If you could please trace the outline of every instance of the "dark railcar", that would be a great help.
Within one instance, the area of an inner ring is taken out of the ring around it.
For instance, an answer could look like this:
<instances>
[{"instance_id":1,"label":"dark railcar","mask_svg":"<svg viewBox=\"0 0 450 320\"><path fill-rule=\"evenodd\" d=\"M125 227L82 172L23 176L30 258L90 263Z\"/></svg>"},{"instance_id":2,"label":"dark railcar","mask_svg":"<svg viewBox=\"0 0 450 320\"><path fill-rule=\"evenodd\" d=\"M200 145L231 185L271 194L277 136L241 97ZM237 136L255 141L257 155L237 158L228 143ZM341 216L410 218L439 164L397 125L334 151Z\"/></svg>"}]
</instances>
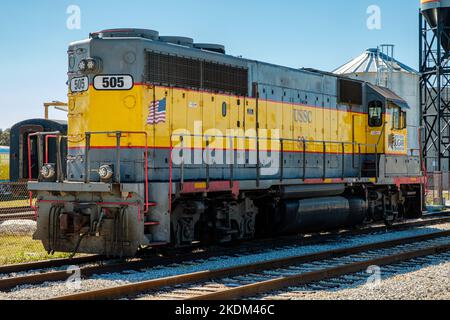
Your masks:
<instances>
[{"instance_id":1,"label":"dark railcar","mask_svg":"<svg viewBox=\"0 0 450 320\"><path fill-rule=\"evenodd\" d=\"M42 119L30 119L18 123L11 128L10 168L10 180L13 182L28 180L37 179L39 174L38 157L38 140L36 136L30 137L31 163L31 177L29 176L28 135L41 132L59 132L65 136L67 133L67 121L50 120ZM44 139L43 148L43 154L48 153L48 163L56 163L56 139ZM62 151L63 163L67 153L67 148L66 141L62 141Z\"/></svg>"}]
</instances>

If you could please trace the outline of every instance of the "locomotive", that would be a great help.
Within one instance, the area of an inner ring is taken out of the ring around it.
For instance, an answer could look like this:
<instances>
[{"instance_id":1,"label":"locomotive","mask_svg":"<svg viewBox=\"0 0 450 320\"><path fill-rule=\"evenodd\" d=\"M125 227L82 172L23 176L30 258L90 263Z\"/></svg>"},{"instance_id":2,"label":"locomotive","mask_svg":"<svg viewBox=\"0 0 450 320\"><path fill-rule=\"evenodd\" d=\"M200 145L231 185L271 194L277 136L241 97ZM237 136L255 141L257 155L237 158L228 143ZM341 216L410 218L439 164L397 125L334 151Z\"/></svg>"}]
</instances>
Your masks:
<instances>
[{"instance_id":1,"label":"locomotive","mask_svg":"<svg viewBox=\"0 0 450 320\"><path fill-rule=\"evenodd\" d=\"M111 256L133 256L141 247L190 246L197 243L223 243L269 235L311 232L357 226L379 220L390 224L396 220L421 217L425 179L421 157L408 150L406 119L409 105L390 89L312 69L295 69L227 55L223 45L195 43L191 38L159 36L157 31L137 29L111 29L90 34L89 39L70 44L68 52L69 119L67 136L57 132L47 133L57 137L56 159L61 159L59 144L67 139L67 157L54 163L45 162L43 154L38 155L40 172L37 180L28 182L28 188L35 194L38 225L34 238L41 241L48 251L93 253ZM46 133L39 133L38 141L44 140Z\"/></svg>"},{"instance_id":2,"label":"locomotive","mask_svg":"<svg viewBox=\"0 0 450 320\"><path fill-rule=\"evenodd\" d=\"M9 148L7 147L0 147L0 183L5 182L9 180Z\"/></svg>"}]
</instances>

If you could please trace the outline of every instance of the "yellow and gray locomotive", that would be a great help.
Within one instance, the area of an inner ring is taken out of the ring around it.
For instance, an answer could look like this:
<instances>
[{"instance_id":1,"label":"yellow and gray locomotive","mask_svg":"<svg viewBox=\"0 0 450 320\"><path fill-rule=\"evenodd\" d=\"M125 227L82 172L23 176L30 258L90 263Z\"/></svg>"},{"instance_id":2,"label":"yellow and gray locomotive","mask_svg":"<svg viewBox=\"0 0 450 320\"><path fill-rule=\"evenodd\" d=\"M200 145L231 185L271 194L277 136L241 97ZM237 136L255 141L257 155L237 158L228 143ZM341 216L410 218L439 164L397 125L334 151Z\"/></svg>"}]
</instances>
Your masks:
<instances>
[{"instance_id":1,"label":"yellow and gray locomotive","mask_svg":"<svg viewBox=\"0 0 450 320\"><path fill-rule=\"evenodd\" d=\"M193 39L178 37L161 37L156 31L135 29L113 29L90 34L89 39L71 44L68 51L69 116L67 137L54 132L59 142L67 138L68 148L67 158L58 157L57 163L45 163L43 154L38 157L42 168L38 180L29 183L29 189L35 194L39 226L33 238L42 240L47 250L133 256L139 248L169 245L188 246L197 243L219 243L277 234L309 232L355 226L377 220L391 223L397 219L421 216L424 180L420 157L408 151L406 118L408 107L404 100L388 89L310 69L299 70L227 55L222 45L194 43ZM39 134L39 141L45 141L45 134Z\"/></svg>"}]
</instances>

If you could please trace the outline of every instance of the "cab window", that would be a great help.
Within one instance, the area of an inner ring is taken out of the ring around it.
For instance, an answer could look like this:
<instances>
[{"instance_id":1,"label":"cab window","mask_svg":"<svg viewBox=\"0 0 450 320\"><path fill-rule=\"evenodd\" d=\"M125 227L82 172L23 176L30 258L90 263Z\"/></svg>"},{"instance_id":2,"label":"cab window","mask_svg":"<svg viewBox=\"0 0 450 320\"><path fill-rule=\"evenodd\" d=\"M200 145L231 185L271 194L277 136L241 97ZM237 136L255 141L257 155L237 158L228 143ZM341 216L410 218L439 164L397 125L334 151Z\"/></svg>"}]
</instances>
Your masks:
<instances>
[{"instance_id":1,"label":"cab window","mask_svg":"<svg viewBox=\"0 0 450 320\"><path fill-rule=\"evenodd\" d=\"M383 121L382 120L382 105L381 101L373 101L369 103L368 113L369 111L369 126L372 127L378 127L382 126Z\"/></svg>"},{"instance_id":2,"label":"cab window","mask_svg":"<svg viewBox=\"0 0 450 320\"><path fill-rule=\"evenodd\" d=\"M407 125L406 122L406 112L402 111L400 107L396 106L393 107L392 116L392 129L395 130L401 130L405 129Z\"/></svg>"}]
</instances>

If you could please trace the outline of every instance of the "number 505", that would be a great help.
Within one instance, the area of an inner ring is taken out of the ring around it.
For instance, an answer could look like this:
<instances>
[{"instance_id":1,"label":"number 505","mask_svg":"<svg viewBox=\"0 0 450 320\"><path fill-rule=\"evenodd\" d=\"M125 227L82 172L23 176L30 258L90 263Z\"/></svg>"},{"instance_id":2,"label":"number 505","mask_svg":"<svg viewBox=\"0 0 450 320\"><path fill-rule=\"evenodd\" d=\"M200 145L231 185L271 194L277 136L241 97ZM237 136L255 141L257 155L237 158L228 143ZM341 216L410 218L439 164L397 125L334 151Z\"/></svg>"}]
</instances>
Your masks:
<instances>
[{"instance_id":1,"label":"number 505","mask_svg":"<svg viewBox=\"0 0 450 320\"><path fill-rule=\"evenodd\" d=\"M106 88L123 88L125 85L124 81L124 77L112 77L108 78L103 78L103 87Z\"/></svg>"}]
</instances>

